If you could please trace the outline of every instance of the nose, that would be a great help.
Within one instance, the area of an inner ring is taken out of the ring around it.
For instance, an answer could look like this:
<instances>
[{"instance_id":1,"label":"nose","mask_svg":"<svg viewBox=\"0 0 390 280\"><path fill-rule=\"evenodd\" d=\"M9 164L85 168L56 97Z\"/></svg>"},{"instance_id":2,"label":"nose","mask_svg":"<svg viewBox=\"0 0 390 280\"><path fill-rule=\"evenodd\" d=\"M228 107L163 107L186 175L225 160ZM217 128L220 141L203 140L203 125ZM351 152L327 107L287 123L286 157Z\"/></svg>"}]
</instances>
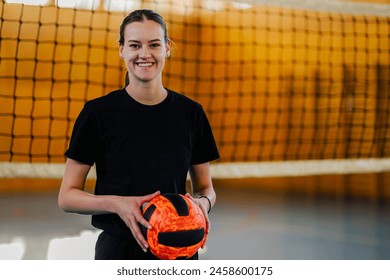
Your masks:
<instances>
[{"instance_id":1,"label":"nose","mask_svg":"<svg viewBox=\"0 0 390 280\"><path fill-rule=\"evenodd\" d=\"M142 59L146 59L146 58L150 57L150 53L148 47L144 46L143 46L140 51L139 53L139 57Z\"/></svg>"}]
</instances>

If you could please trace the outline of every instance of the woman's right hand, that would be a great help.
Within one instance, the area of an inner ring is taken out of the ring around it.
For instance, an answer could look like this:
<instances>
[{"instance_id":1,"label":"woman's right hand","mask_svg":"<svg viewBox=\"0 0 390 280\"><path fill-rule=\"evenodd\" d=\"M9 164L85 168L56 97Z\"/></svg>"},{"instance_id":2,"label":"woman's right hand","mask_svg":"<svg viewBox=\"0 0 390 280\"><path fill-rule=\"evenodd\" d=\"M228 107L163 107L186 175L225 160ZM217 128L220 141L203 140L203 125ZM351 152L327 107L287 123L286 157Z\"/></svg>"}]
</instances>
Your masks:
<instances>
[{"instance_id":1,"label":"woman's right hand","mask_svg":"<svg viewBox=\"0 0 390 280\"><path fill-rule=\"evenodd\" d=\"M148 246L146 241L142 234L138 222L148 228L152 227L144 218L141 212L141 206L146 202L148 202L161 193L159 191L145 196L127 196L105 195L95 195L84 191L85 182L89 171L91 167L75 160L68 158L66 162L64 176L59 193L58 202L59 207L66 212L84 214L89 214L93 215L100 214L117 213L130 229L134 237L143 250L147 251Z\"/></svg>"},{"instance_id":2,"label":"woman's right hand","mask_svg":"<svg viewBox=\"0 0 390 280\"><path fill-rule=\"evenodd\" d=\"M118 201L116 203L116 212L129 228L133 236L143 251L147 252L149 246L142 233L139 226L139 223L149 229L153 228L143 216L141 211L141 207L144 203L148 202L160 194L160 191L155 192L155 193L144 196L122 196L118 197Z\"/></svg>"}]
</instances>

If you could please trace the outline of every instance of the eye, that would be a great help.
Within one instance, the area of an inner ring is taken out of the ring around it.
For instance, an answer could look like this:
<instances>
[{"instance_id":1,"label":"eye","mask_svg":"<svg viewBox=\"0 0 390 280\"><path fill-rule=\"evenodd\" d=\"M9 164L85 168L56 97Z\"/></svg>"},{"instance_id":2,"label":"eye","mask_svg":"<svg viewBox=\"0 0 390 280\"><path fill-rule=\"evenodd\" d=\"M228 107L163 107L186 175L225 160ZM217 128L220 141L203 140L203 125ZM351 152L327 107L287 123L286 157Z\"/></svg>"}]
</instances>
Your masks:
<instances>
[{"instance_id":1,"label":"eye","mask_svg":"<svg viewBox=\"0 0 390 280\"><path fill-rule=\"evenodd\" d=\"M154 43L150 45L152 48L157 48L161 46L159 43Z\"/></svg>"},{"instance_id":2,"label":"eye","mask_svg":"<svg viewBox=\"0 0 390 280\"><path fill-rule=\"evenodd\" d=\"M135 49L141 48L140 47L140 45L138 44L130 44L129 47Z\"/></svg>"}]
</instances>

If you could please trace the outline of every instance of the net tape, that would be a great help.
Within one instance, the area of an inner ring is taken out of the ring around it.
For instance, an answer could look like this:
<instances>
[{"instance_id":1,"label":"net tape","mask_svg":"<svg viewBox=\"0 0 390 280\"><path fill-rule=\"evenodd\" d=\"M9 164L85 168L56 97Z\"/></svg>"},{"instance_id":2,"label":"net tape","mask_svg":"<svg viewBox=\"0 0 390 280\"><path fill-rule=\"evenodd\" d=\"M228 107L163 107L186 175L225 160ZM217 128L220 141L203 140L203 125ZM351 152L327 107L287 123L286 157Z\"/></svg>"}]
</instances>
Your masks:
<instances>
[{"instance_id":1,"label":"net tape","mask_svg":"<svg viewBox=\"0 0 390 280\"><path fill-rule=\"evenodd\" d=\"M212 164L210 168L213 178L218 179L249 178L286 177L307 176L347 174L381 173L390 171L390 159L373 159L339 160L310 160L274 162L251 162L229 163L222 163ZM59 179L63 177L65 165L60 163L3 163L0 163L0 178L48 178ZM89 173L88 179L96 179L96 173L94 165Z\"/></svg>"},{"instance_id":2,"label":"net tape","mask_svg":"<svg viewBox=\"0 0 390 280\"><path fill-rule=\"evenodd\" d=\"M311 164L317 160L338 160L351 159L351 162L373 158L384 159L389 157L389 86L390 80L389 5L329 1L313 6L312 1L245 1L237 2L221 1L134 1L143 7L155 9L163 15L168 24L169 32L176 46L164 72L165 85L200 102L207 112L221 153L220 165L227 167L231 163L262 165L262 162L292 162L305 161ZM126 12L108 11L101 1L97 9L61 8L50 2L47 6L33 6L8 3L1 0L0 122L0 161L4 162L1 167L5 170L8 163L26 162L35 164L62 163L74 121L84 102L123 86L125 70L118 56L118 28Z\"/></svg>"}]
</instances>

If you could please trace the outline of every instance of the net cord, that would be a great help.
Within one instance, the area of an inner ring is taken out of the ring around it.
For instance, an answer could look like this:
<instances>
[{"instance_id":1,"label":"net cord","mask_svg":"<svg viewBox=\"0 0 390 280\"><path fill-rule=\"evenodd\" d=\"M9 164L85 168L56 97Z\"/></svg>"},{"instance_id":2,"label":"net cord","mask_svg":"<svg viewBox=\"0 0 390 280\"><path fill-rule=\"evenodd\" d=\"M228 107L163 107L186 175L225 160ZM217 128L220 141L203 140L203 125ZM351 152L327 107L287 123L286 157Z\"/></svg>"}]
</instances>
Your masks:
<instances>
[{"instance_id":1,"label":"net cord","mask_svg":"<svg viewBox=\"0 0 390 280\"><path fill-rule=\"evenodd\" d=\"M371 173L390 172L390 158L371 158L369 159L343 159L287 161L271 162L248 162L220 163L210 164L211 175L215 179L228 179L251 178L282 177L289 177L339 174L337 175L354 174ZM0 162L0 178L33 178L56 179L62 179L64 172L65 164L59 163L20 163ZM89 172L88 179L96 179L96 173L94 165Z\"/></svg>"}]
</instances>

